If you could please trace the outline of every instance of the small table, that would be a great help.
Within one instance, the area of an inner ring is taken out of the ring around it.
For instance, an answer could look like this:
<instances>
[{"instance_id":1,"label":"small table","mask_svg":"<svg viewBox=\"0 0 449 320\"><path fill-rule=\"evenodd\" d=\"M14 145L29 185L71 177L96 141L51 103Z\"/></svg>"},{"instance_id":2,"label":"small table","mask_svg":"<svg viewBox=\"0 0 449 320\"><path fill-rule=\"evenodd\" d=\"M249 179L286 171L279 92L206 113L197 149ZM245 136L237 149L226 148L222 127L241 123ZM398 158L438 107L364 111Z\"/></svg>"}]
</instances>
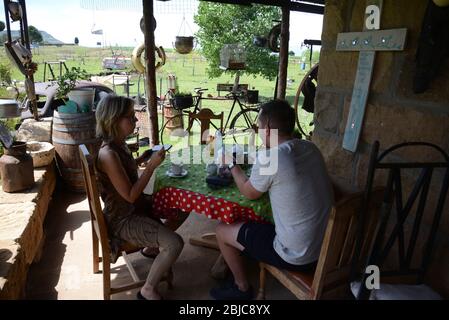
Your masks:
<instances>
[{"instance_id":1,"label":"small table","mask_svg":"<svg viewBox=\"0 0 449 320\"><path fill-rule=\"evenodd\" d=\"M154 186L153 201L153 212L156 216L165 217L169 217L175 213L179 209L187 213L194 212L205 215L211 219L215 219L229 224L238 221L255 221L263 223L273 223L272 212L268 194L265 194L260 198L256 200L248 200L242 195L234 182L229 186L218 189L213 189L208 186L206 182L206 163L196 164L193 163L194 154L197 158L199 152L203 152L205 146L192 146L179 152L190 152L190 162L183 167L189 172L185 178L176 178L168 177L166 174L170 166L170 162L168 158L157 170ZM189 242L209 247L218 248L215 241L215 234L204 234L201 239L191 238Z\"/></svg>"}]
</instances>

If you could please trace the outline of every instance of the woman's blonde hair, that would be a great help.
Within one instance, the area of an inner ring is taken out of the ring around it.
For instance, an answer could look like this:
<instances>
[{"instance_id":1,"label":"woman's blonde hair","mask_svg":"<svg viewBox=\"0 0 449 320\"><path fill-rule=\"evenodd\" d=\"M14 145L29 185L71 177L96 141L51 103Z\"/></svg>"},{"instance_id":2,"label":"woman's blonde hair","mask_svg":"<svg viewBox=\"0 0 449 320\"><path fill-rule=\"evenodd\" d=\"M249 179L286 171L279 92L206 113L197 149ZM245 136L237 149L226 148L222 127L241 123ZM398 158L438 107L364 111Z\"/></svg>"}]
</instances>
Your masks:
<instances>
[{"instance_id":1,"label":"woman's blonde hair","mask_svg":"<svg viewBox=\"0 0 449 320\"><path fill-rule=\"evenodd\" d=\"M118 96L114 94L109 94L102 98L99 103L96 109L96 135L100 138L105 141L111 141L115 139L118 135L118 122L121 117L125 116L134 105L134 100L126 97Z\"/></svg>"}]
</instances>

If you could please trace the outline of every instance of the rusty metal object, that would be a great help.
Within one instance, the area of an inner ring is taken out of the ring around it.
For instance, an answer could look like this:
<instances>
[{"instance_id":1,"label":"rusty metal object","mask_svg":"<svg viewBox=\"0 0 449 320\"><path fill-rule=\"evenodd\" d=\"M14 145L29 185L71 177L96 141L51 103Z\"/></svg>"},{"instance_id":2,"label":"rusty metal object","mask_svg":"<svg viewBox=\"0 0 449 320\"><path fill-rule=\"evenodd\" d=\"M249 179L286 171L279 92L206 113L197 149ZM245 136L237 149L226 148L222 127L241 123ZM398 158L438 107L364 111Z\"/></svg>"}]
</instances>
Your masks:
<instances>
[{"instance_id":1,"label":"rusty metal object","mask_svg":"<svg viewBox=\"0 0 449 320\"><path fill-rule=\"evenodd\" d=\"M2 187L4 192L15 192L27 189L34 185L34 173L32 157L26 152L26 142L15 141L10 149L4 149L4 154L0 159L0 172L2 179Z\"/></svg>"}]
</instances>

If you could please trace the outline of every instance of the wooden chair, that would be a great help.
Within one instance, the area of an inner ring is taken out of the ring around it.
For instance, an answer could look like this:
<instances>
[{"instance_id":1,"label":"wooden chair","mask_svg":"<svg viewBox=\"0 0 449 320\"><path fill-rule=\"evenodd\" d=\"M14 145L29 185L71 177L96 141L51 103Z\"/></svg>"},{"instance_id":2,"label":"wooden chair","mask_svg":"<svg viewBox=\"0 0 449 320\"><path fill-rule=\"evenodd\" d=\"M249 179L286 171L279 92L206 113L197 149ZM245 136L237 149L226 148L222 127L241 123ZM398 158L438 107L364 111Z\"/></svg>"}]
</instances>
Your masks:
<instances>
[{"instance_id":1,"label":"wooden chair","mask_svg":"<svg viewBox=\"0 0 449 320\"><path fill-rule=\"evenodd\" d=\"M108 236L107 229L103 215L96 180L94 165L94 160L85 145L80 145L79 149L85 186L87 194L91 215L93 250L93 273L100 273L99 266L100 262L102 263L103 281L103 294L105 300L109 300L111 295L117 293L144 286L145 281L139 279L132 265L127 256L127 254L137 251L141 249L133 246L130 244L125 244L120 250L130 273L134 281L133 283L124 285L119 287L112 287L110 276L111 263L115 263L117 261L111 261L111 253ZM101 243L102 257L99 257L99 242Z\"/></svg>"},{"instance_id":2,"label":"wooden chair","mask_svg":"<svg viewBox=\"0 0 449 320\"><path fill-rule=\"evenodd\" d=\"M449 188L449 154L437 145L425 142L408 142L395 145L387 149L379 154L380 145L379 141L375 141L372 146L365 190L364 206L369 205L376 172L381 171L387 173L382 207L371 250L368 254L362 269L370 265L377 265L380 269L380 283L419 285L425 284L434 251L438 228L444 215L449 211L443 211ZM403 162L388 157L407 148L421 148L422 154L439 156L439 161L429 161ZM357 299L369 299L372 290L362 285L355 295ZM368 275L363 273L355 280L365 283ZM429 228L422 226L427 219ZM430 199L429 194L434 197L434 204Z\"/></svg>"},{"instance_id":3,"label":"wooden chair","mask_svg":"<svg viewBox=\"0 0 449 320\"><path fill-rule=\"evenodd\" d=\"M341 298L350 296L350 278L352 258L354 252L357 229L358 214L363 198L363 192L350 193L337 201L330 214L316 269L311 273L294 272L280 269L265 263L260 263L260 286L257 299L265 299L265 289L266 271L270 273L299 299ZM362 247L364 252L368 252L377 219L376 213L380 206L383 189L377 189L373 191L371 204L366 211L365 221L367 227Z\"/></svg>"},{"instance_id":4,"label":"wooden chair","mask_svg":"<svg viewBox=\"0 0 449 320\"><path fill-rule=\"evenodd\" d=\"M222 112L219 114L214 114L212 110L208 108L203 108L197 113L189 112L189 128L191 128L194 120L199 120L201 128L201 144L206 144L209 137L208 133L209 131L212 120L220 120L220 125L219 129L222 133L223 129L223 123L224 113Z\"/></svg>"}]
</instances>

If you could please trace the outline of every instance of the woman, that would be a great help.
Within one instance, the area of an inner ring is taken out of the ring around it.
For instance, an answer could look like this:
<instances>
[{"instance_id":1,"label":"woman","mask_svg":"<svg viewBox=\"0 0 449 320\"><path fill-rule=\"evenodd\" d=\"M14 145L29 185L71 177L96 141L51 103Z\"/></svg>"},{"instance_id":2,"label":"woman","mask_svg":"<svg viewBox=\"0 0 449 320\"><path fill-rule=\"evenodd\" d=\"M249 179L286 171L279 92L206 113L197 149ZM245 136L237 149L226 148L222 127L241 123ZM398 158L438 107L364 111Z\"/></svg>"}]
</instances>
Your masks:
<instances>
[{"instance_id":1,"label":"woman","mask_svg":"<svg viewBox=\"0 0 449 320\"><path fill-rule=\"evenodd\" d=\"M134 101L128 98L114 95L107 95L101 100L96 110L97 134L103 141L99 151L96 163L99 178L102 188L101 196L104 203L104 214L108 225L112 251L118 247L117 242L124 240L136 246L159 248L159 251L148 274L145 284L137 294L138 299L156 300L161 299L157 286L163 276L169 273L172 265L180 254L184 244L182 238L176 233L165 226L157 219L150 217L151 203L144 198L142 192L149 181L154 171L163 161L165 157L165 152L163 148L159 151L151 155L151 151L145 152L142 156L135 160L126 145L125 138L134 132L137 119L134 112ZM145 161L150 156L142 175L138 178L137 166Z\"/></svg>"}]
</instances>

